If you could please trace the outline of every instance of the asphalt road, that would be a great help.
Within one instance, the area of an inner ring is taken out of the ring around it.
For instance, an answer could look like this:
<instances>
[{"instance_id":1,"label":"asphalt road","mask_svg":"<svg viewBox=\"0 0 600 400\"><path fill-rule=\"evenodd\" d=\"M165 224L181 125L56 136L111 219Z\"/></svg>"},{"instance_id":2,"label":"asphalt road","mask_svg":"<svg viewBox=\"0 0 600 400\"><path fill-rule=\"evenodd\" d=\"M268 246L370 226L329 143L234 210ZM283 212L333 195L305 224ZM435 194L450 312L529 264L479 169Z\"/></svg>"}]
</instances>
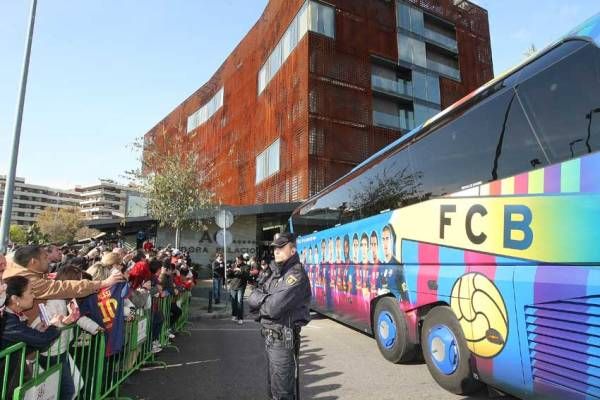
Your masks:
<instances>
[{"instance_id":1,"label":"asphalt road","mask_svg":"<svg viewBox=\"0 0 600 400\"><path fill-rule=\"evenodd\" d=\"M258 324L248 321L241 327L228 320L203 320L190 325L191 336L182 336L175 339L180 352L169 349L164 350L159 358L168 364L168 368L149 369L136 373L123 387L121 394L137 399L265 399L265 363L262 349L263 343L258 330ZM314 319L302 332L303 340L301 350L301 376L302 398L326 400L341 399L453 399L486 399L486 395L465 398L451 394L439 388L430 376L424 364L396 365L388 362L380 355L373 339L363 334L325 318L315 315Z\"/></svg>"}]
</instances>

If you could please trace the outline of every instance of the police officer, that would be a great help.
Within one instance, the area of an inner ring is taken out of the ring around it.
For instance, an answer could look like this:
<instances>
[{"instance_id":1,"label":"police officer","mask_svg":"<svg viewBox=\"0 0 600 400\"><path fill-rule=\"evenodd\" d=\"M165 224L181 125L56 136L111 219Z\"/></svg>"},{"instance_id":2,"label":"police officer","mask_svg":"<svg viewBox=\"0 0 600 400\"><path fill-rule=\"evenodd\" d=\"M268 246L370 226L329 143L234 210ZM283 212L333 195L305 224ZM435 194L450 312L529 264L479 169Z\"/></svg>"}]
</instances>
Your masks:
<instances>
[{"instance_id":1,"label":"police officer","mask_svg":"<svg viewBox=\"0 0 600 400\"><path fill-rule=\"evenodd\" d=\"M310 283L298 256L294 235L290 233L282 233L273 241L275 263L271 266L272 272L263 285L252 292L247 300L251 308L258 311L258 319L262 326L261 333L265 340L265 346L267 361L268 391L269 399L278 400L299 400L299 367L298 363L300 343L300 329L310 321L309 308L311 294Z\"/></svg>"}]
</instances>

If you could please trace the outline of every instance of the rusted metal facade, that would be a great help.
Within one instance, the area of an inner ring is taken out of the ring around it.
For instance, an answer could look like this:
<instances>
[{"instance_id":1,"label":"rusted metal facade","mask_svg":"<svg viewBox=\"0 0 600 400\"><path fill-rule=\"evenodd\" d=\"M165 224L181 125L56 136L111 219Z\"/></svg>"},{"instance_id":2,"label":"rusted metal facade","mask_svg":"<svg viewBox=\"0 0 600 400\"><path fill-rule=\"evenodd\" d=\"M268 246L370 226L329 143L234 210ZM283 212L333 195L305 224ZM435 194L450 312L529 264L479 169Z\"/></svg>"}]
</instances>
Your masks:
<instances>
[{"instance_id":1,"label":"rusted metal facade","mask_svg":"<svg viewBox=\"0 0 600 400\"><path fill-rule=\"evenodd\" d=\"M322 189L371 154L400 136L400 131L373 126L372 118L371 64L374 56L392 60L398 60L396 2L392 0L331 0L325 3L335 7L335 39L309 31L301 40L262 93L258 94L258 72L305 0L271 0L258 21L208 82L177 107L145 135L145 139L163 151L168 151L176 142L197 159L198 173L206 176L208 186L222 203L232 205L266 204L301 201ZM493 77L487 11L472 6L469 12L453 5L451 0L408 0L413 4L454 24L459 48L459 62L462 81L440 78L441 104L444 108ZM281 143L279 172L255 185L257 155L279 138ZM223 106L207 121L188 134L186 127L188 117L210 100L222 87L224 91Z\"/></svg>"}]
</instances>

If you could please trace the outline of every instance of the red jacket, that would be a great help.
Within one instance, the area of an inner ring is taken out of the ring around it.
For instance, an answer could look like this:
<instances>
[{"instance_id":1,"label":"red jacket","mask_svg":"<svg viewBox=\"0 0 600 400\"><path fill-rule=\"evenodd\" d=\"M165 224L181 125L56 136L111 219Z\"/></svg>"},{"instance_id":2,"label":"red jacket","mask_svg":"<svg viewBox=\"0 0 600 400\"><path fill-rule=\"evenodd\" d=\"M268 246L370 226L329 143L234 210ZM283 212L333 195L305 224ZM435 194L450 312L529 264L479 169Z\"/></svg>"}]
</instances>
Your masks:
<instances>
[{"instance_id":1,"label":"red jacket","mask_svg":"<svg viewBox=\"0 0 600 400\"><path fill-rule=\"evenodd\" d=\"M144 281L148 281L153 277L149 268L149 263L145 260L140 261L136 262L129 272L129 279L131 283L133 289L135 289L143 284Z\"/></svg>"},{"instance_id":2,"label":"red jacket","mask_svg":"<svg viewBox=\"0 0 600 400\"><path fill-rule=\"evenodd\" d=\"M175 275L173 280L176 287L182 287L186 289L186 290L190 290L193 285L193 281L189 280L188 279L184 280L181 275Z\"/></svg>"},{"instance_id":3,"label":"red jacket","mask_svg":"<svg viewBox=\"0 0 600 400\"><path fill-rule=\"evenodd\" d=\"M149 252L154 248L154 245L150 242L149 241L145 243L144 242L143 247L144 251Z\"/></svg>"}]
</instances>

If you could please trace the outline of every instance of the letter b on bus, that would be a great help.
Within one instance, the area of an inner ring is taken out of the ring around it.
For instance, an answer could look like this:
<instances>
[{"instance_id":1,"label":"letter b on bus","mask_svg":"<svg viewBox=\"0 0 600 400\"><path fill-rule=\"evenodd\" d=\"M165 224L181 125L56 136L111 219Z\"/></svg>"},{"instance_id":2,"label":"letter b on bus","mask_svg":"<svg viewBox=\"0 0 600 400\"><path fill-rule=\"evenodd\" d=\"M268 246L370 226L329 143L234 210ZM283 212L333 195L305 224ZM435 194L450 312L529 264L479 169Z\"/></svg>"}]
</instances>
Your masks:
<instances>
[{"instance_id":1,"label":"letter b on bus","mask_svg":"<svg viewBox=\"0 0 600 400\"><path fill-rule=\"evenodd\" d=\"M521 205L505 205L504 210L504 247L517 250L525 250L531 246L533 239L533 232L531 228L532 216L532 212L527 206Z\"/></svg>"}]
</instances>

